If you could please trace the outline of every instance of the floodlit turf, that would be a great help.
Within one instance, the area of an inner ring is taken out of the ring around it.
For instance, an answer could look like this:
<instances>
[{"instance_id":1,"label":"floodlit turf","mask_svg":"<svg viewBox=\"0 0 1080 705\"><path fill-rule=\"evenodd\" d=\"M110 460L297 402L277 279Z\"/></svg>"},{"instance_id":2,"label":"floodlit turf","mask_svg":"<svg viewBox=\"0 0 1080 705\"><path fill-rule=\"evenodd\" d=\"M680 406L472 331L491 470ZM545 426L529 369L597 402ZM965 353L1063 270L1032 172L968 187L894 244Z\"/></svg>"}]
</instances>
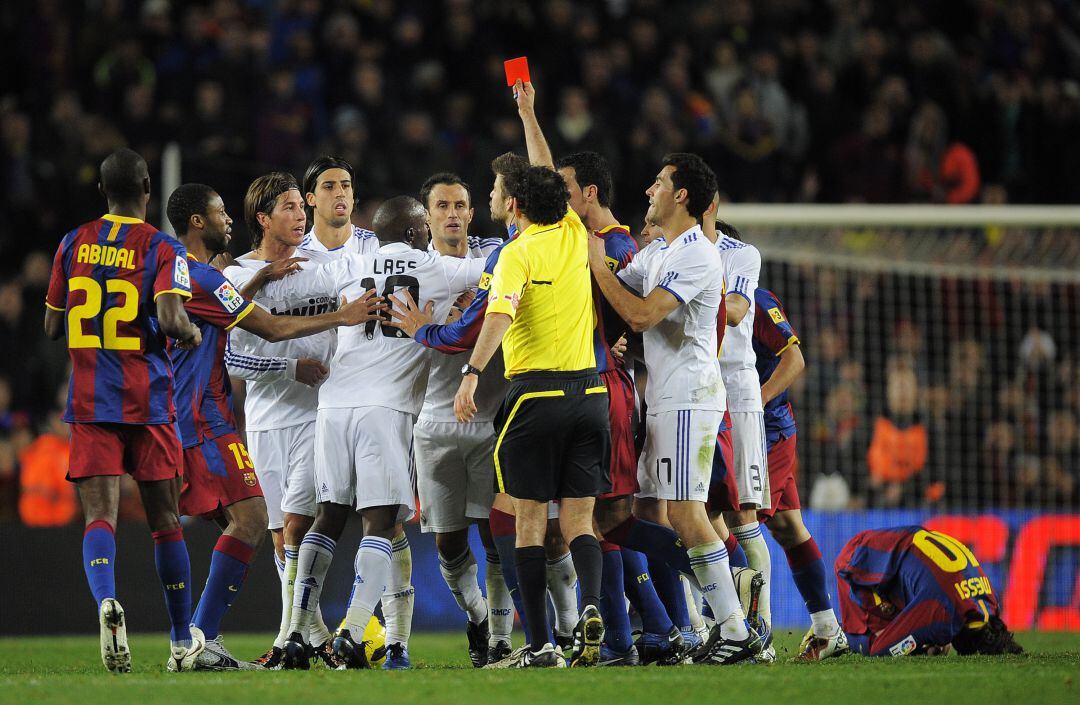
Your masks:
<instances>
[{"instance_id":1,"label":"floodlit turf","mask_svg":"<svg viewBox=\"0 0 1080 705\"><path fill-rule=\"evenodd\" d=\"M479 671L468 667L463 634L415 634L411 650L416 669L411 672L331 672L318 668L305 672L208 673L168 674L164 668L168 645L161 635L133 635L134 672L120 677L107 674L100 663L96 637L0 638L0 703L76 703L80 705L151 705L163 702L252 705L335 703L393 705L408 703L478 705L482 703L589 705L732 703L802 705L821 702L836 705L889 703L947 704L976 703L980 705L1077 702L1075 678L1080 677L1080 634L1024 634L1018 639L1030 652L1026 656L1002 658L946 658L868 659L853 656L818 664L777 663L770 666L644 668L534 671ZM251 659L264 650L270 636L230 635L225 641L236 656ZM797 647L798 634L777 635L782 661Z\"/></svg>"}]
</instances>

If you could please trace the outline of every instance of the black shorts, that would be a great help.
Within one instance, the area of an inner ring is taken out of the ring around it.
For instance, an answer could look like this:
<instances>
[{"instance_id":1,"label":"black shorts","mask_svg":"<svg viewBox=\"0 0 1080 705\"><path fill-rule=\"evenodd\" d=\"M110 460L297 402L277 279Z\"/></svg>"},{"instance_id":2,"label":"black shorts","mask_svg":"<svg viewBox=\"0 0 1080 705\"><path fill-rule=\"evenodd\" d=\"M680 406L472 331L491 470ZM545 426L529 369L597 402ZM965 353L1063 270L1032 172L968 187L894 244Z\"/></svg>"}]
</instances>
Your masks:
<instances>
[{"instance_id":1,"label":"black shorts","mask_svg":"<svg viewBox=\"0 0 1080 705\"><path fill-rule=\"evenodd\" d=\"M514 498L544 501L563 498L594 497L609 491L610 428L607 391L595 369L577 372L542 372L519 374L512 379L507 395L495 419L497 437L495 449L496 491L507 493Z\"/></svg>"}]
</instances>

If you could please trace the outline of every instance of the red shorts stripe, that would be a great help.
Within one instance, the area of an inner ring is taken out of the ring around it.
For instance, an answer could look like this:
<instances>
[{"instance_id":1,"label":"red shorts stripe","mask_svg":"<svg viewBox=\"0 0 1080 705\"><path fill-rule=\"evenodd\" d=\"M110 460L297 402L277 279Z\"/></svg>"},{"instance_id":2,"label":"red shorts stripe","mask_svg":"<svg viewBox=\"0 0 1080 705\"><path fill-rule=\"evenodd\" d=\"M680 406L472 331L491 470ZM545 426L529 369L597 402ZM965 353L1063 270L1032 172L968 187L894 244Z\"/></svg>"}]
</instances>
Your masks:
<instances>
[{"instance_id":1,"label":"red shorts stripe","mask_svg":"<svg viewBox=\"0 0 1080 705\"><path fill-rule=\"evenodd\" d=\"M796 434L786 438L781 438L769 448L767 459L770 486L771 508L758 510L759 519L769 520L776 512L795 510L801 507L797 486L797 475L798 463Z\"/></svg>"},{"instance_id":2,"label":"red shorts stripe","mask_svg":"<svg viewBox=\"0 0 1080 705\"><path fill-rule=\"evenodd\" d=\"M611 490L598 498L607 499L633 495L638 492L637 467L638 454L635 444L633 422L635 391L633 381L623 368L613 368L601 373L601 377L608 390L611 445L611 453L609 467Z\"/></svg>"},{"instance_id":3,"label":"red shorts stripe","mask_svg":"<svg viewBox=\"0 0 1080 705\"><path fill-rule=\"evenodd\" d=\"M213 516L221 508L249 498L263 496L253 465L244 445L236 433L229 433L214 439L207 439L198 445L184 449L184 477L179 506L181 516Z\"/></svg>"},{"instance_id":4,"label":"red shorts stripe","mask_svg":"<svg viewBox=\"0 0 1080 705\"><path fill-rule=\"evenodd\" d=\"M132 425L113 423L71 423L70 458L67 479L73 481L92 477L130 475L137 481L158 481L171 479L179 476L182 459L182 448L174 424L144 425Z\"/></svg>"}]
</instances>

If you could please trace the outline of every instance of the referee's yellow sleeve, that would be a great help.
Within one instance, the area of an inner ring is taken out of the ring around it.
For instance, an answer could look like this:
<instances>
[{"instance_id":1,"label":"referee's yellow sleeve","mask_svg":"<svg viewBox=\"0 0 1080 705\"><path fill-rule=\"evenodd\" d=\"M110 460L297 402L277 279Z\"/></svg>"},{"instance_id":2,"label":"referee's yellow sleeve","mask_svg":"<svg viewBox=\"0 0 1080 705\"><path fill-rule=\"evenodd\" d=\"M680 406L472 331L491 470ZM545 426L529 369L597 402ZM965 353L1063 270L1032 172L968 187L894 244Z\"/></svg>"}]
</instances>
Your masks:
<instances>
[{"instance_id":1,"label":"referee's yellow sleeve","mask_svg":"<svg viewBox=\"0 0 1080 705\"><path fill-rule=\"evenodd\" d=\"M505 246L495 267L490 285L485 315L500 313L515 318L528 278L523 248L519 242L514 242Z\"/></svg>"}]
</instances>

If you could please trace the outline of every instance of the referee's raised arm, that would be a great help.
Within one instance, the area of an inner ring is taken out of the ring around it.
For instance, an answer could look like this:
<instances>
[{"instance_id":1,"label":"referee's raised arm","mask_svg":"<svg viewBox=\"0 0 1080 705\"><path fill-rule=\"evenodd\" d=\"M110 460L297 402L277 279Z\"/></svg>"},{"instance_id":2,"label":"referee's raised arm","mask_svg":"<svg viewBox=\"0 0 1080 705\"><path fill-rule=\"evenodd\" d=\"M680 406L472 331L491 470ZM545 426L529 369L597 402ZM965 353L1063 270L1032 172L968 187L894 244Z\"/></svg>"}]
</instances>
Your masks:
<instances>
[{"instance_id":1,"label":"referee's raised arm","mask_svg":"<svg viewBox=\"0 0 1080 705\"><path fill-rule=\"evenodd\" d=\"M516 567L532 644L522 654L522 666L557 666L561 657L553 648L546 608L546 557L544 549L548 502L560 499L560 529L570 548L582 593L581 610L569 665L591 665L597 662L604 629L599 610L602 558L592 521L594 498L609 489L610 432L607 391L597 372L593 346L594 314L586 227L568 205L568 190L562 177L554 170L551 154L534 115L532 85L519 83L514 87L531 162L509 153L491 163L495 176L490 205L493 218L517 229L515 237L503 247L491 281L484 323L455 399L455 415L465 421L476 411L473 397L479 376L501 343L509 389L495 420L495 463L497 490L513 497L517 529Z\"/></svg>"}]
</instances>

